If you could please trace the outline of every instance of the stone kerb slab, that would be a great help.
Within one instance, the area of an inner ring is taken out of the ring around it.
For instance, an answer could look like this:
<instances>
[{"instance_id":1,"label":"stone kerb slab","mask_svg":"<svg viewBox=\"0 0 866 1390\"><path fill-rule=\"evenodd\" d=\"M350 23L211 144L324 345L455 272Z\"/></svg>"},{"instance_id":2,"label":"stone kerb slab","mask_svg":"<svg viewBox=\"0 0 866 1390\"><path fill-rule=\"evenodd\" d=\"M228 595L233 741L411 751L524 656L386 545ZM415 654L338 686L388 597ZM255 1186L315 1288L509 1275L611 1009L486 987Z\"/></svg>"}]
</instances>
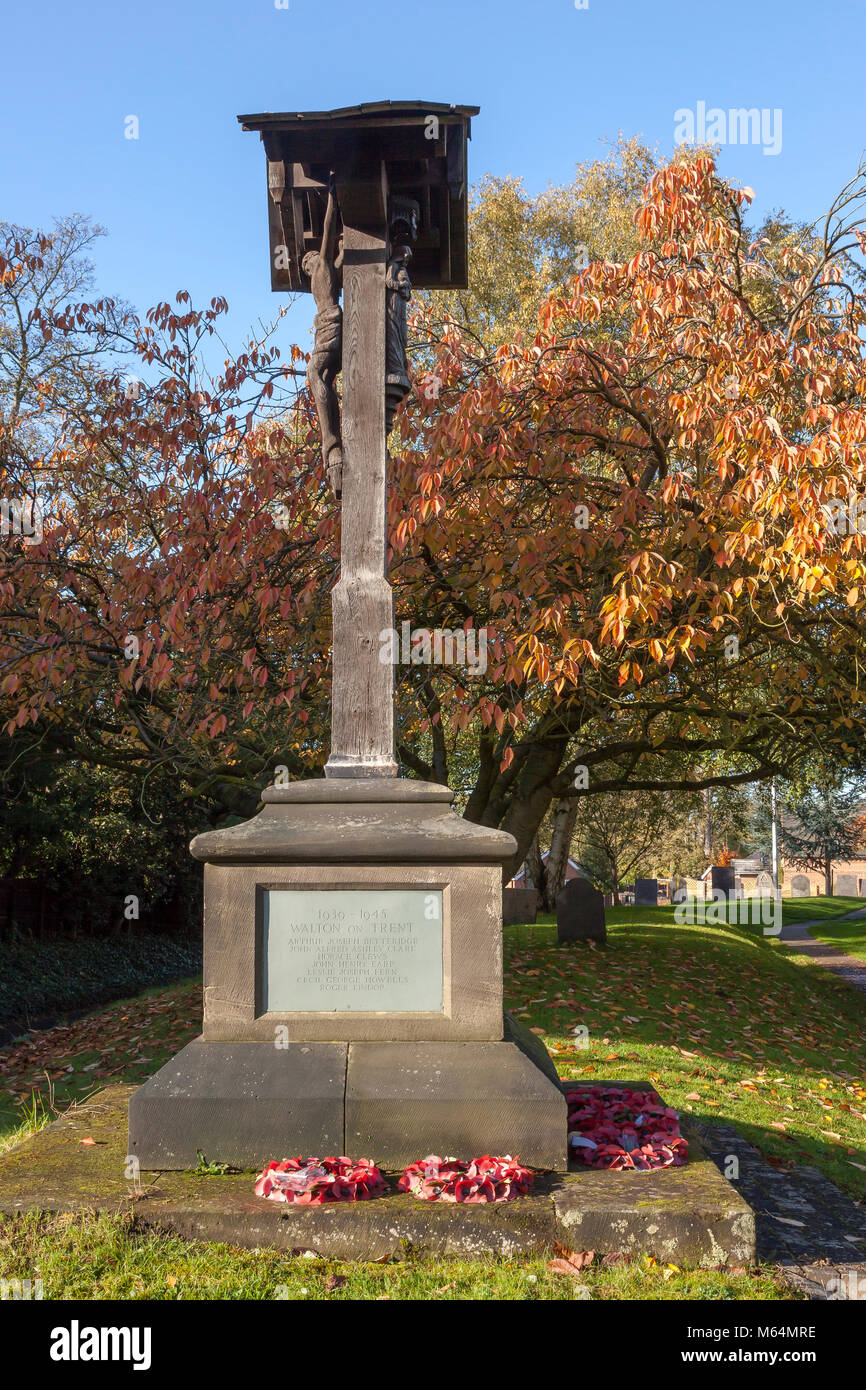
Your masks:
<instances>
[{"instance_id":1,"label":"stone kerb slab","mask_svg":"<svg viewBox=\"0 0 866 1390\"><path fill-rule=\"evenodd\" d=\"M707 1157L687 1123L682 1126L689 1139L690 1161L685 1167L652 1173L566 1172L538 1176L535 1194L499 1205L447 1205L421 1202L396 1190L392 1174L388 1196L368 1202L297 1208L255 1197L251 1171L209 1176L179 1171L143 1171L136 1181L128 1177L126 1113L133 1086L119 1085L106 1088L0 1157L0 1214L14 1216L33 1210L119 1213L133 1209L137 1223L190 1238L224 1242L248 1248L305 1249L336 1258L361 1260L404 1259L407 1247L454 1258L516 1257L550 1250L555 1241L602 1255L616 1251L694 1267L739 1266L755 1260L755 1222L750 1207ZM84 1136L96 1140L91 1147L80 1143ZM278 1150L268 1157L286 1156Z\"/></svg>"}]
</instances>

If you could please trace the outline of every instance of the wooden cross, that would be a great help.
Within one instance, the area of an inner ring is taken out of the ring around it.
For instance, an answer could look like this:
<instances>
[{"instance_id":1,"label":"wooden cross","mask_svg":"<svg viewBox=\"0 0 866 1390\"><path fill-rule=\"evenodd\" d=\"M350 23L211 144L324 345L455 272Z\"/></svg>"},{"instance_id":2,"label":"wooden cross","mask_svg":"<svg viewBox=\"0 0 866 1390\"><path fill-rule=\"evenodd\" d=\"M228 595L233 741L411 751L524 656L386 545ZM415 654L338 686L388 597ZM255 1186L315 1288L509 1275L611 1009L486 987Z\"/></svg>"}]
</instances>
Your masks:
<instances>
[{"instance_id":1,"label":"wooden cross","mask_svg":"<svg viewBox=\"0 0 866 1390\"><path fill-rule=\"evenodd\" d=\"M414 101L384 101L327 111L238 116L244 129L260 131L268 162L271 281L273 290L308 291L315 286L309 274L309 253L333 255L328 195L334 183L342 221L342 440L336 445L336 405L332 385L339 363L339 314L333 289L322 279L322 352L310 378L322 425L325 462L333 484L342 467L341 576L333 592L333 667L331 752L324 771L327 778L395 777L398 771L394 751L394 674L390 642L380 642L380 633L394 626L393 598L386 567L386 277L390 224L399 206L412 226L412 281L422 287L465 288L467 284L467 144L476 107ZM391 411L409 382L388 366L387 410Z\"/></svg>"},{"instance_id":2,"label":"wooden cross","mask_svg":"<svg viewBox=\"0 0 866 1390\"><path fill-rule=\"evenodd\" d=\"M367 181L338 182L337 192L343 223L343 325L342 426L343 451L341 576L332 593L333 649L331 751L325 770L326 777L395 777L398 769L394 753L394 671L387 643L388 660L381 660L380 632L394 626L393 593L387 579L386 548L387 495L385 409L385 278L388 250L388 179L384 165Z\"/></svg>"}]
</instances>

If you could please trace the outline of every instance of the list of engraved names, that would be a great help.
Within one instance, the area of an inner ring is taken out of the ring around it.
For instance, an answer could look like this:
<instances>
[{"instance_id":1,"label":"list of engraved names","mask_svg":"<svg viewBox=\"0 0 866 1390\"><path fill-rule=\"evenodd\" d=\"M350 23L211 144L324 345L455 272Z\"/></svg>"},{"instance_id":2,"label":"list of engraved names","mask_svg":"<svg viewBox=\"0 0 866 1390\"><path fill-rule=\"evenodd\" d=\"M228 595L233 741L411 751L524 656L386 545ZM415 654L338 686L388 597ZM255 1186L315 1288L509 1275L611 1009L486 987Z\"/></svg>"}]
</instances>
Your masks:
<instances>
[{"instance_id":1,"label":"list of engraved names","mask_svg":"<svg viewBox=\"0 0 866 1390\"><path fill-rule=\"evenodd\" d=\"M443 1006L442 931L442 890L294 890L270 889L264 895L263 1005L265 1011L390 1012L441 1011Z\"/></svg>"}]
</instances>

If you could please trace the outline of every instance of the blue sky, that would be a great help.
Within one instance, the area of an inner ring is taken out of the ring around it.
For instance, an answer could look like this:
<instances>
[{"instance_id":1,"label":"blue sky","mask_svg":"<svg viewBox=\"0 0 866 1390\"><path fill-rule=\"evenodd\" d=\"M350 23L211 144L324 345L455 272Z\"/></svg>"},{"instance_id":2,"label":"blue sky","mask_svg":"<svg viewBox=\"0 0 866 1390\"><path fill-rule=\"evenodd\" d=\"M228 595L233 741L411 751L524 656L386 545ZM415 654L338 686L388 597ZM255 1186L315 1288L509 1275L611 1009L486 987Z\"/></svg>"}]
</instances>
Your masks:
<instances>
[{"instance_id":1,"label":"blue sky","mask_svg":"<svg viewBox=\"0 0 866 1390\"><path fill-rule=\"evenodd\" d=\"M235 347L255 320L272 317L284 298L269 291L264 154L257 135L240 131L237 112L324 109L370 100L403 98L479 104L470 151L470 174L521 175L531 192L570 178L575 162L598 155L620 129L668 152L673 145L676 110L698 106L781 109L783 138L780 154L765 155L760 145L732 145L722 151L722 171L757 190L756 215L781 205L798 217L814 218L855 170L866 139L862 92L866 5L855 0L591 0L580 10L572 0L407 0L382 6L367 0L275 0L88 0L82 5L45 0L6 11L0 109L0 217L33 226L74 211L88 213L110 233L96 250L99 288L144 308L186 287L198 304L225 293L231 309L227 332ZM305 296L282 334L303 340L314 306ZM139 140L123 138L128 115L139 117Z\"/></svg>"}]
</instances>

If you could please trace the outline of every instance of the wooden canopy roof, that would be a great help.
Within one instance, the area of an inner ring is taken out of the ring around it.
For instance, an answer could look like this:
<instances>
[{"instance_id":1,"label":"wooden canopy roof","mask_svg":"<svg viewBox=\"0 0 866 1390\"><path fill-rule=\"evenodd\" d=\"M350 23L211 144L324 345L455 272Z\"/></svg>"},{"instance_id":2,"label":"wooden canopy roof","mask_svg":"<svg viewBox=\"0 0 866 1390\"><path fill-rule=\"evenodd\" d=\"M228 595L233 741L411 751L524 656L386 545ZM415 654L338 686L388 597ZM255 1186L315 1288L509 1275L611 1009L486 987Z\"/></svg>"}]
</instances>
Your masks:
<instances>
[{"instance_id":1,"label":"wooden canopy roof","mask_svg":"<svg viewBox=\"0 0 866 1390\"><path fill-rule=\"evenodd\" d=\"M329 176L333 170L340 185L368 179L385 167L389 199L418 203L419 233L413 248L412 283L420 287L459 288L467 285L467 143L478 107L419 101L383 101L319 112L265 112L237 117L244 130L259 130L267 156L272 290L307 291L310 284L300 267L305 253L319 248Z\"/></svg>"}]
</instances>

